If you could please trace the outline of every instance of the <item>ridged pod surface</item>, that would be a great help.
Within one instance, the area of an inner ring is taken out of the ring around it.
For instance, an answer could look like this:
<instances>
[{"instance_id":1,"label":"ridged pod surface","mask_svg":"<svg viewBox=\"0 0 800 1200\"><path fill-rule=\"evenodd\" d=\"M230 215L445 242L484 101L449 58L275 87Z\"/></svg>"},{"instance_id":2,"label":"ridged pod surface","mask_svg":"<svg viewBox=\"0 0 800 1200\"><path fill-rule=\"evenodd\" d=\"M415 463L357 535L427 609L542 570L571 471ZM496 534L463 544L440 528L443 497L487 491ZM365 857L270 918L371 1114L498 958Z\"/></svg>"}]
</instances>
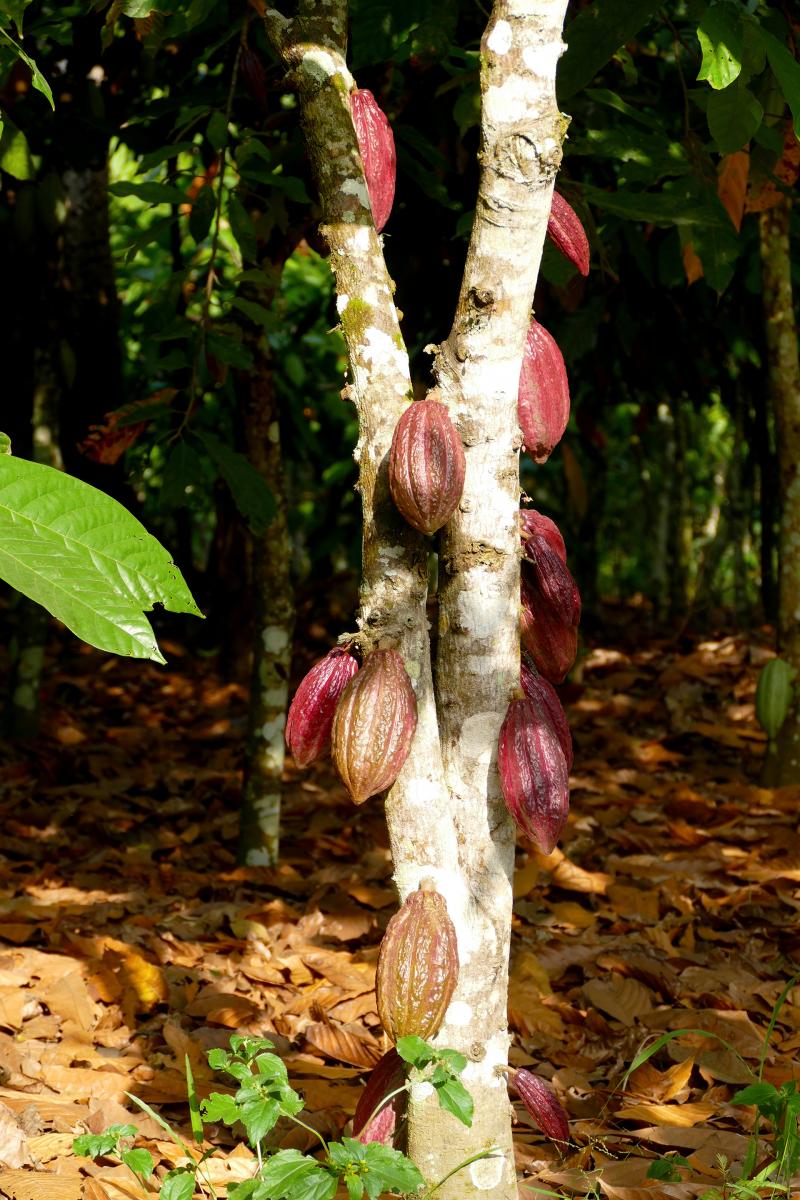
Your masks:
<instances>
[{"instance_id":1,"label":"ridged pod surface","mask_svg":"<svg viewBox=\"0 0 800 1200\"><path fill-rule=\"evenodd\" d=\"M545 462L562 437L569 419L570 407L569 385L563 357L554 338L536 320L532 320L525 340L518 392L518 418L526 449L537 464Z\"/></svg>"},{"instance_id":2,"label":"ridged pod surface","mask_svg":"<svg viewBox=\"0 0 800 1200\"><path fill-rule=\"evenodd\" d=\"M589 243L582 222L568 201L558 193L554 191L547 229L547 234L559 251L566 256L583 276L588 275L590 254Z\"/></svg>"},{"instance_id":3,"label":"ridged pod surface","mask_svg":"<svg viewBox=\"0 0 800 1200\"><path fill-rule=\"evenodd\" d=\"M533 509L520 509L520 525L522 546L524 556L527 541L537 535L544 538L565 564L567 560L566 548L563 537L554 521L550 518Z\"/></svg>"},{"instance_id":4,"label":"ridged pod surface","mask_svg":"<svg viewBox=\"0 0 800 1200\"><path fill-rule=\"evenodd\" d=\"M551 723L530 699L512 700L500 730L498 748L498 767L502 791L507 808L521 831L546 855L552 852L566 823L569 807L568 767L559 739Z\"/></svg>"},{"instance_id":5,"label":"ridged pod surface","mask_svg":"<svg viewBox=\"0 0 800 1200\"><path fill-rule=\"evenodd\" d=\"M463 490L465 474L465 456L461 440L442 401L429 398L411 404L400 417L394 432L390 450L388 472L390 491L395 505L408 523L422 533L431 534L446 524L458 505Z\"/></svg>"},{"instance_id":6,"label":"ridged pod surface","mask_svg":"<svg viewBox=\"0 0 800 1200\"><path fill-rule=\"evenodd\" d=\"M379 952L376 976L377 1011L387 1035L395 1042L401 1037L414 1035L426 1040L434 1036L440 1028L457 983L459 966L456 931L448 913L445 900L430 880L424 880L416 892L411 893L397 913L389 921Z\"/></svg>"},{"instance_id":7,"label":"ridged pod surface","mask_svg":"<svg viewBox=\"0 0 800 1200\"><path fill-rule=\"evenodd\" d=\"M571 573L563 560L546 537L540 534L534 534L524 543L525 560L522 565L523 571L531 575L531 581L551 608L554 615L568 625L578 625L581 614L581 599L579 590Z\"/></svg>"},{"instance_id":8,"label":"ridged pod surface","mask_svg":"<svg viewBox=\"0 0 800 1200\"><path fill-rule=\"evenodd\" d=\"M561 1143L567 1143L569 1139L569 1124L566 1112L543 1081L525 1069L521 1068L515 1071L512 1077L512 1083L530 1116L545 1135L552 1140Z\"/></svg>"},{"instance_id":9,"label":"ridged pod surface","mask_svg":"<svg viewBox=\"0 0 800 1200\"><path fill-rule=\"evenodd\" d=\"M795 669L783 659L776 657L765 664L759 675L756 689L755 706L756 717L770 740L776 737L786 719L792 704L794 695L793 681L797 673Z\"/></svg>"},{"instance_id":10,"label":"ridged pod surface","mask_svg":"<svg viewBox=\"0 0 800 1200\"><path fill-rule=\"evenodd\" d=\"M394 649L378 649L368 655L360 671L350 680L341 696L334 716L332 730L332 755L337 770L355 803L359 804L390 786L398 775L408 754L417 725L417 703L411 683L400 655Z\"/></svg>"},{"instance_id":11,"label":"ridged pod surface","mask_svg":"<svg viewBox=\"0 0 800 1200\"><path fill-rule=\"evenodd\" d=\"M520 633L523 646L530 656L538 672L553 685L561 683L574 663L577 653L577 626L565 624L554 615L549 604L522 574L521 581L521 600Z\"/></svg>"},{"instance_id":12,"label":"ridged pod surface","mask_svg":"<svg viewBox=\"0 0 800 1200\"><path fill-rule=\"evenodd\" d=\"M364 1089L361 1094L354 1114L352 1134L363 1143L379 1142L385 1145L392 1145L397 1127L404 1115L407 1104L407 1092L402 1092L395 1096L376 1113L376 1109L388 1095L402 1087L406 1080L406 1066L393 1046L380 1060L370 1075Z\"/></svg>"},{"instance_id":13,"label":"ridged pod surface","mask_svg":"<svg viewBox=\"0 0 800 1200\"><path fill-rule=\"evenodd\" d=\"M340 698L347 684L358 671L358 664L348 650L336 647L332 650L307 673L299 685L288 711L285 733L286 743L297 765L303 767L322 756L330 748L333 719Z\"/></svg>"},{"instance_id":14,"label":"ridged pod surface","mask_svg":"<svg viewBox=\"0 0 800 1200\"><path fill-rule=\"evenodd\" d=\"M379 233L388 221L394 200L396 173L396 153L393 133L387 118L369 89L357 89L350 94L351 112L363 165L375 229Z\"/></svg>"},{"instance_id":15,"label":"ridged pod surface","mask_svg":"<svg viewBox=\"0 0 800 1200\"><path fill-rule=\"evenodd\" d=\"M555 689L544 677L534 670L523 654L521 661L520 680L522 690L526 698L533 703L540 715L540 719L549 721L560 743L569 771L574 762L572 739L567 718Z\"/></svg>"}]
</instances>

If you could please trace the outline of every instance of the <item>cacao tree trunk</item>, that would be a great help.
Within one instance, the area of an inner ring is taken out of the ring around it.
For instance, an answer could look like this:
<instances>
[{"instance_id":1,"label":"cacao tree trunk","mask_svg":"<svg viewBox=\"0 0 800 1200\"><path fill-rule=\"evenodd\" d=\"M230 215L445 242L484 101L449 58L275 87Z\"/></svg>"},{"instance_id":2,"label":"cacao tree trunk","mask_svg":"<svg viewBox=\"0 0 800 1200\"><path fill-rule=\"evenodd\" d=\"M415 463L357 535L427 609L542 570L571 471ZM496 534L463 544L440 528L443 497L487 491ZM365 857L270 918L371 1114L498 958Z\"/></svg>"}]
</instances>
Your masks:
<instances>
[{"instance_id":1,"label":"cacao tree trunk","mask_svg":"<svg viewBox=\"0 0 800 1200\"><path fill-rule=\"evenodd\" d=\"M790 234L791 200L783 196L776 206L759 215L759 224L769 392L776 419L781 513L779 544L778 654L800 672L800 524L800 363L791 279ZM796 701L778 736L773 784L795 784L800 782L800 709Z\"/></svg>"},{"instance_id":2,"label":"cacao tree trunk","mask_svg":"<svg viewBox=\"0 0 800 1200\"><path fill-rule=\"evenodd\" d=\"M408 1120L408 1150L431 1185L456 1172L436 1191L441 1200L483 1197L512 1200L517 1194L505 1068L509 1042L506 1013L514 844L513 826L501 798L496 763L498 731L519 681L519 435L516 405L522 354L565 127L555 100L555 79L566 0L496 0L482 43L481 179L473 230L453 329L434 357L437 387L465 446L466 481L460 506L441 534L439 565L439 637L434 688L426 613L429 541L403 522L388 496L387 461L394 426L412 398L408 362L380 242L373 225L347 97L354 83L345 64L346 0L303 0L293 22L271 9L266 14L268 34L296 81L309 153L318 188L351 370L349 394L358 412L360 433L356 454L363 511L363 556L358 639L364 651L386 646L399 650L413 683L420 717L409 756L385 803L397 889L403 899L425 879L433 879L456 928L460 966L457 988L436 1042L462 1051L469 1061L463 1077L476 1106L471 1130L439 1108L428 1084L411 1089ZM457 1169L478 1151L492 1149L492 1156Z\"/></svg>"}]
</instances>

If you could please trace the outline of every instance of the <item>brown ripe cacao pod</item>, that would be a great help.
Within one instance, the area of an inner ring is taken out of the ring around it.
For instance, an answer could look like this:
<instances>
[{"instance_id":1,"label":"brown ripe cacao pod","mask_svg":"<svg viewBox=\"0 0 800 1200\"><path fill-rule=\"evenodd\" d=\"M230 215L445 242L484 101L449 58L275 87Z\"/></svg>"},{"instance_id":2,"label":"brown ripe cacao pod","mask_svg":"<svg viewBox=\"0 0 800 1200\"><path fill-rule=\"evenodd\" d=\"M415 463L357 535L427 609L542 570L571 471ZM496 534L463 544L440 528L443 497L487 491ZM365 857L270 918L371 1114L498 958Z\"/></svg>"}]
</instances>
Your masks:
<instances>
[{"instance_id":1,"label":"brown ripe cacao pod","mask_svg":"<svg viewBox=\"0 0 800 1200\"><path fill-rule=\"evenodd\" d=\"M520 1068L515 1071L512 1077L512 1085L518 1093L527 1111L537 1125L548 1138L559 1143L567 1143L569 1139L569 1124L566 1112L543 1081L525 1069Z\"/></svg>"},{"instance_id":2,"label":"brown ripe cacao pod","mask_svg":"<svg viewBox=\"0 0 800 1200\"><path fill-rule=\"evenodd\" d=\"M582 222L566 199L558 193L554 191L547 229L547 234L560 252L568 258L582 275L588 275L590 253L588 241Z\"/></svg>"},{"instance_id":3,"label":"brown ripe cacao pod","mask_svg":"<svg viewBox=\"0 0 800 1200\"><path fill-rule=\"evenodd\" d=\"M521 581L521 604L520 633L523 646L530 655L537 670L545 679L554 684L561 683L574 663L577 653L577 626L565 624L554 615L549 604L531 584L523 573Z\"/></svg>"},{"instance_id":4,"label":"brown ripe cacao pod","mask_svg":"<svg viewBox=\"0 0 800 1200\"><path fill-rule=\"evenodd\" d=\"M521 537L524 556L527 541L536 535L544 538L565 564L567 560L566 550L564 540L557 526L553 520L533 509L521 509L520 516Z\"/></svg>"},{"instance_id":5,"label":"brown ripe cacao pod","mask_svg":"<svg viewBox=\"0 0 800 1200\"><path fill-rule=\"evenodd\" d=\"M569 419L570 407L569 385L563 357L555 340L536 320L532 320L524 347L518 394L518 419L527 451L537 463L545 462L563 435Z\"/></svg>"},{"instance_id":6,"label":"brown ripe cacao pod","mask_svg":"<svg viewBox=\"0 0 800 1200\"><path fill-rule=\"evenodd\" d=\"M245 44L241 49L239 64L240 75L249 92L258 103L260 108L265 111L267 107L267 96L266 75L264 67L258 54Z\"/></svg>"},{"instance_id":7,"label":"brown ripe cacao pod","mask_svg":"<svg viewBox=\"0 0 800 1200\"><path fill-rule=\"evenodd\" d=\"M354 802L358 804L389 787L396 779L408 754L417 724L417 705L412 685L400 655L394 649L381 649L369 654L358 674L354 675L343 691L334 715L332 730L332 753L334 763Z\"/></svg>"},{"instance_id":8,"label":"brown ripe cacao pod","mask_svg":"<svg viewBox=\"0 0 800 1200\"><path fill-rule=\"evenodd\" d=\"M336 647L332 650L307 673L299 685L288 711L285 734L286 742L297 765L303 767L322 756L330 748L332 725L337 704L347 684L358 671L358 664L348 650Z\"/></svg>"},{"instance_id":9,"label":"brown ripe cacao pod","mask_svg":"<svg viewBox=\"0 0 800 1200\"><path fill-rule=\"evenodd\" d=\"M526 699L512 700L500 731L498 749L498 767L505 804L520 830L546 855L552 852L565 825L569 809L568 769L559 739L551 723L533 701Z\"/></svg>"},{"instance_id":10,"label":"brown ripe cacao pod","mask_svg":"<svg viewBox=\"0 0 800 1200\"><path fill-rule=\"evenodd\" d=\"M530 665L524 654L521 660L520 682L522 690L526 698L534 704L540 719L549 721L559 741L569 770L571 770L574 760L572 739L566 715L556 692L552 685Z\"/></svg>"},{"instance_id":11,"label":"brown ripe cacao pod","mask_svg":"<svg viewBox=\"0 0 800 1200\"><path fill-rule=\"evenodd\" d=\"M539 534L535 534L526 541L524 549L526 560L523 564L523 571L530 575L532 582L557 617L567 625L578 625L581 613L581 599L579 589L567 566L546 538Z\"/></svg>"},{"instance_id":12,"label":"brown ripe cacao pod","mask_svg":"<svg viewBox=\"0 0 800 1200\"><path fill-rule=\"evenodd\" d=\"M351 111L361 157L376 231L380 232L387 223L392 208L395 190L396 170L396 155L394 137L387 118L377 103L372 92L366 89L357 89L350 94Z\"/></svg>"},{"instance_id":13,"label":"brown ripe cacao pod","mask_svg":"<svg viewBox=\"0 0 800 1200\"><path fill-rule=\"evenodd\" d=\"M459 967L456 932L448 913L444 898L437 892L430 880L425 880L389 921L379 952L376 977L376 991L378 1012L386 1034L395 1042L401 1037L414 1035L426 1040L434 1036L440 1028L457 983Z\"/></svg>"},{"instance_id":14,"label":"brown ripe cacao pod","mask_svg":"<svg viewBox=\"0 0 800 1200\"><path fill-rule=\"evenodd\" d=\"M450 419L446 406L435 399L425 399L411 404L400 417L394 432L390 451L388 473L390 490L395 505L409 524L422 533L431 534L446 524L458 505L463 490L465 474L465 457L461 440Z\"/></svg>"},{"instance_id":15,"label":"brown ripe cacao pod","mask_svg":"<svg viewBox=\"0 0 800 1200\"><path fill-rule=\"evenodd\" d=\"M376 1113L378 1107L387 1096L403 1087L407 1078L405 1064L393 1047L383 1056L370 1074L366 1085L360 1096L353 1119L352 1135L363 1143L379 1142L385 1145L392 1145L397 1127L403 1119L407 1104L407 1092L401 1092L395 1096Z\"/></svg>"}]
</instances>

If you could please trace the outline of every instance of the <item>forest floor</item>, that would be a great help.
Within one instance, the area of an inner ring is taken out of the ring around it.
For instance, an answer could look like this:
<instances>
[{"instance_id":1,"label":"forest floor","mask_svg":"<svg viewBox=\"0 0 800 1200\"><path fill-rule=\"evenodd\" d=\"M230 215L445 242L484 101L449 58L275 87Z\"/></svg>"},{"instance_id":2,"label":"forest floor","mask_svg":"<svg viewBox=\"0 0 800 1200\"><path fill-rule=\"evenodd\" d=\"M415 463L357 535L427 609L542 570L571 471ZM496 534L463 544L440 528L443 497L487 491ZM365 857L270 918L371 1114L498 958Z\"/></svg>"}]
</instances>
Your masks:
<instances>
[{"instance_id":1,"label":"forest floor","mask_svg":"<svg viewBox=\"0 0 800 1200\"><path fill-rule=\"evenodd\" d=\"M126 1167L72 1155L73 1135L132 1121L163 1174L183 1157L161 1127L126 1097L133 1092L190 1138L183 1062L188 1054L200 1096L222 1089L207 1067L206 1052L238 1032L272 1037L317 1129L337 1137L353 1114L366 1075L384 1049L372 992L377 945L396 904L381 803L352 807L327 762L309 771L287 770L282 864L276 869L238 869L234 860L246 692L169 641L167 668L121 661L66 642L47 684L45 729L31 752L0 745L0 1195L14 1200L132 1200L139 1193ZM757 668L767 659L766 641L742 636L680 642L640 641L635 651L594 644L564 694L576 743L570 821L559 848L548 858L519 847L510 1002L514 1062L548 1079L570 1116L572 1146L562 1157L519 1110L516 1138L521 1197L695 1198L722 1179L719 1156L741 1164L756 1110L730 1103L736 1091L759 1075L776 1086L800 1078L800 982L791 985L771 1029L772 1011L800 966L800 857L797 837L799 789L763 790L756 784L765 742L752 713ZM208 1164L217 1188L253 1173L253 1158L220 1128L221 1153ZM645 1179L652 1160L676 1153L685 1160L672 1182ZM638 1049L670 1031L676 1032L621 1086ZM295 1128L280 1143L305 1149L313 1140ZM769 1161L771 1129L765 1124L760 1164Z\"/></svg>"}]
</instances>

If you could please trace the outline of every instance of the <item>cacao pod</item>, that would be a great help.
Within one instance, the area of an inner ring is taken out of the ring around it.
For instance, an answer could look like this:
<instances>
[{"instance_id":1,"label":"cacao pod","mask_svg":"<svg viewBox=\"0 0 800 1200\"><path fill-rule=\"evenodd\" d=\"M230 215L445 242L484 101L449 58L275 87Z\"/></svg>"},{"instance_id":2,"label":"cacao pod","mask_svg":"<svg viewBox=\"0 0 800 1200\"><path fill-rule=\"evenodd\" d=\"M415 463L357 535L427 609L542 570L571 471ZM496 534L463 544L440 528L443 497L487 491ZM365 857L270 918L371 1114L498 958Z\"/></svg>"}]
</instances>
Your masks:
<instances>
[{"instance_id":1,"label":"cacao pod","mask_svg":"<svg viewBox=\"0 0 800 1200\"><path fill-rule=\"evenodd\" d=\"M378 1142L392 1146L397 1128L403 1118L407 1104L407 1092L401 1092L376 1111L386 1097L404 1086L406 1079L405 1063L393 1047L383 1056L370 1074L366 1085L360 1096L353 1119L352 1135L363 1143Z\"/></svg>"},{"instance_id":2,"label":"cacao pod","mask_svg":"<svg viewBox=\"0 0 800 1200\"><path fill-rule=\"evenodd\" d=\"M388 221L394 200L396 173L396 155L394 137L387 118L377 103L372 92L366 89L355 89L350 96L351 112L365 175L375 229L379 233Z\"/></svg>"},{"instance_id":3,"label":"cacao pod","mask_svg":"<svg viewBox=\"0 0 800 1200\"><path fill-rule=\"evenodd\" d=\"M465 456L460 438L443 403L430 398L411 404L401 416L395 429L390 449L388 473L390 490L395 505L409 524L422 533L431 534L446 524L458 505L463 489L465 474Z\"/></svg>"},{"instance_id":4,"label":"cacao pod","mask_svg":"<svg viewBox=\"0 0 800 1200\"><path fill-rule=\"evenodd\" d=\"M245 44L241 49L239 64L240 75L248 90L263 111L267 110L267 97L266 74L264 67L258 54Z\"/></svg>"},{"instance_id":5,"label":"cacao pod","mask_svg":"<svg viewBox=\"0 0 800 1200\"><path fill-rule=\"evenodd\" d=\"M783 659L776 657L765 664L760 673L757 684L755 702L755 710L757 719L771 741L777 736L790 710L793 700L793 688L792 683L797 673L795 669Z\"/></svg>"},{"instance_id":6,"label":"cacao pod","mask_svg":"<svg viewBox=\"0 0 800 1200\"><path fill-rule=\"evenodd\" d=\"M574 663L577 653L577 626L565 624L554 615L549 604L531 584L523 573L521 580L521 608L520 627L521 639L524 647L530 655L537 670L545 679L554 684L561 683Z\"/></svg>"},{"instance_id":7,"label":"cacao pod","mask_svg":"<svg viewBox=\"0 0 800 1200\"><path fill-rule=\"evenodd\" d=\"M559 739L551 723L533 701L526 699L512 700L500 730L498 750L498 767L502 791L507 808L522 832L546 855L552 852L566 823L569 807L568 768Z\"/></svg>"},{"instance_id":8,"label":"cacao pod","mask_svg":"<svg viewBox=\"0 0 800 1200\"><path fill-rule=\"evenodd\" d=\"M582 222L566 199L558 193L554 191L546 233L557 248L576 268L584 276L588 275L590 253L588 241Z\"/></svg>"},{"instance_id":9,"label":"cacao pod","mask_svg":"<svg viewBox=\"0 0 800 1200\"><path fill-rule=\"evenodd\" d=\"M557 526L553 520L533 509L520 509L520 517L521 537L524 555L526 542L535 535L543 537L566 565L567 559L566 550L564 540Z\"/></svg>"},{"instance_id":10,"label":"cacao pod","mask_svg":"<svg viewBox=\"0 0 800 1200\"><path fill-rule=\"evenodd\" d=\"M448 913L444 898L438 893L430 880L425 880L390 920L379 950L376 977L376 991L378 1012L386 1034L395 1042L401 1037L414 1035L428 1041L440 1028L457 983L459 967L456 932Z\"/></svg>"},{"instance_id":11,"label":"cacao pod","mask_svg":"<svg viewBox=\"0 0 800 1200\"><path fill-rule=\"evenodd\" d=\"M530 573L533 583L556 616L567 625L578 625L581 613L581 597L576 582L565 563L547 539L542 535L534 534L525 542L524 551L527 562L523 562L523 572Z\"/></svg>"},{"instance_id":12,"label":"cacao pod","mask_svg":"<svg viewBox=\"0 0 800 1200\"><path fill-rule=\"evenodd\" d=\"M552 685L541 675L534 670L523 654L521 661L520 681L522 690L526 698L533 703L540 715L540 719L549 721L559 741L569 770L571 770L574 761L572 739L566 715L556 692Z\"/></svg>"},{"instance_id":13,"label":"cacao pod","mask_svg":"<svg viewBox=\"0 0 800 1200\"><path fill-rule=\"evenodd\" d=\"M396 779L408 754L417 724L417 705L412 685L400 655L394 649L380 649L368 655L360 671L353 676L343 691L334 715L332 730L332 751L334 764L352 799L358 804L389 787Z\"/></svg>"},{"instance_id":14,"label":"cacao pod","mask_svg":"<svg viewBox=\"0 0 800 1200\"><path fill-rule=\"evenodd\" d=\"M527 451L537 463L544 463L560 440L567 426L570 410L569 386L563 357L555 340L536 320L532 320L525 342L518 392L518 419Z\"/></svg>"},{"instance_id":15,"label":"cacao pod","mask_svg":"<svg viewBox=\"0 0 800 1200\"><path fill-rule=\"evenodd\" d=\"M567 1143L569 1139L569 1126L567 1114L550 1090L541 1079L521 1067L515 1071L512 1077L512 1083L532 1119L545 1135L552 1140L561 1143Z\"/></svg>"},{"instance_id":16,"label":"cacao pod","mask_svg":"<svg viewBox=\"0 0 800 1200\"><path fill-rule=\"evenodd\" d=\"M297 765L303 767L322 756L330 748L333 719L338 702L348 682L358 671L358 664L348 650L336 647L332 650L307 673L299 685L288 711L285 733L286 743Z\"/></svg>"}]
</instances>

